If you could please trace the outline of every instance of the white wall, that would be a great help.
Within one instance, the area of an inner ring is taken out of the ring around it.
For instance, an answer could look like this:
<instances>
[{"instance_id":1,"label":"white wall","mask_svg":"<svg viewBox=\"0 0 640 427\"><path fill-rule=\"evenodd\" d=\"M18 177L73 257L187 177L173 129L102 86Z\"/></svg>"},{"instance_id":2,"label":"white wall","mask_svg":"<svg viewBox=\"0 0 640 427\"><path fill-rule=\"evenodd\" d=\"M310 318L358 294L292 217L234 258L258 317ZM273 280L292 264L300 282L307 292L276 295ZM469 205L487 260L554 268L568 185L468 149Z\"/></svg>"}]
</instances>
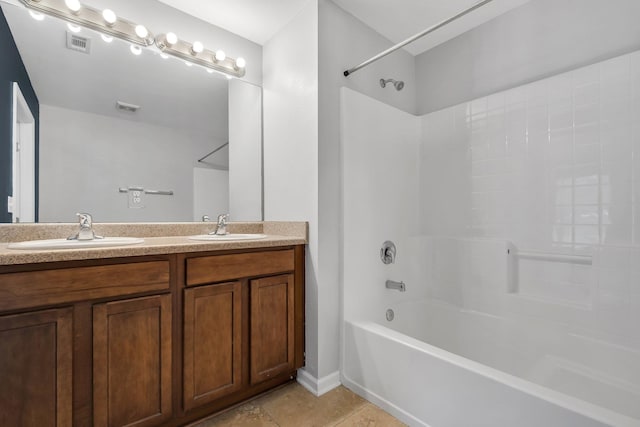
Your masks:
<instances>
[{"instance_id":1,"label":"white wall","mask_svg":"<svg viewBox=\"0 0 640 427\"><path fill-rule=\"evenodd\" d=\"M423 283L428 271L422 258L422 240L417 233L420 218L418 213L419 187L419 156L421 127L419 118L354 91L343 87L341 107L341 132L344 174L343 186L344 232L343 244L344 280L344 320L384 320L385 309L399 301L426 297L426 288ZM380 248L385 240L393 241L397 249L397 259L394 264L384 265L380 258ZM405 282L407 289L406 293L385 289L386 279Z\"/></svg>"},{"instance_id":2,"label":"white wall","mask_svg":"<svg viewBox=\"0 0 640 427\"><path fill-rule=\"evenodd\" d=\"M423 114L454 105L609 58L640 48L640 29L636 19L640 14L640 2L633 0L534 0L462 35L416 57L418 85L418 113Z\"/></svg>"},{"instance_id":3,"label":"white wall","mask_svg":"<svg viewBox=\"0 0 640 427\"><path fill-rule=\"evenodd\" d=\"M76 212L89 212L95 214L95 220L100 222L159 221L191 221L193 217L193 169L197 160L213 146L220 145L226 141L213 141L205 135L191 135L183 131L49 106L40 105L40 198L39 205L41 222L72 222ZM119 187L140 186L146 189L159 190L174 190L174 196L144 195L144 209L129 209L126 194L118 193Z\"/></svg>"},{"instance_id":4,"label":"white wall","mask_svg":"<svg viewBox=\"0 0 640 427\"><path fill-rule=\"evenodd\" d=\"M341 307L340 269L342 255L338 249L341 245L341 227L342 219L341 183L342 179L340 145L340 87L349 87L408 112L414 112L416 98L414 57L406 52L400 51L346 78L343 71L391 46L391 42L328 0L322 0L318 2L319 8L319 144L318 148L319 176L319 268L318 272L319 288L319 316L322 327L320 340L322 350L320 378L325 377L339 369L339 342L337 338L340 330ZM379 84L380 78L392 78L405 81L405 88L399 92L390 86L383 89Z\"/></svg>"},{"instance_id":5,"label":"white wall","mask_svg":"<svg viewBox=\"0 0 640 427\"><path fill-rule=\"evenodd\" d=\"M319 343L319 331L322 325L318 315L318 282L317 278L318 262L318 13L316 0L311 0L296 17L264 45L263 82L264 125L264 200L265 220L296 220L309 222L309 242L306 260L306 369L312 377L317 377L322 359L323 343Z\"/></svg>"},{"instance_id":6,"label":"white wall","mask_svg":"<svg viewBox=\"0 0 640 427\"><path fill-rule=\"evenodd\" d=\"M202 221L205 215L209 217L211 221L215 221L218 215L230 212L229 205L230 200L229 195L229 178L230 172L226 170L221 170L199 167L193 167L193 204L193 221Z\"/></svg>"},{"instance_id":7,"label":"white wall","mask_svg":"<svg viewBox=\"0 0 640 427\"><path fill-rule=\"evenodd\" d=\"M229 83L229 211L232 221L262 221L262 94L262 89L258 86L252 85L237 79L233 79Z\"/></svg>"}]
</instances>

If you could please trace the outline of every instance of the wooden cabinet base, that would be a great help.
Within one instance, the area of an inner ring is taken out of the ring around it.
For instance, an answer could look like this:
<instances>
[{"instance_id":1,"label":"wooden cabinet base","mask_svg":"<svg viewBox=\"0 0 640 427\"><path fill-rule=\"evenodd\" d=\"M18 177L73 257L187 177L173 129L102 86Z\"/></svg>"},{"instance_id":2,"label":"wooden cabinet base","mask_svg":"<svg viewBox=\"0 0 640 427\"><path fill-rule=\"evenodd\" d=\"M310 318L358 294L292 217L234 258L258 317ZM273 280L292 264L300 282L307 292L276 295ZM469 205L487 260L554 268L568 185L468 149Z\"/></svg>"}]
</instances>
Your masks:
<instances>
[{"instance_id":1,"label":"wooden cabinet base","mask_svg":"<svg viewBox=\"0 0 640 427\"><path fill-rule=\"evenodd\" d=\"M304 361L304 245L275 248L206 252L9 266L0 266L0 426L53 427L167 427L182 426L211 416L225 409L293 380Z\"/></svg>"}]
</instances>

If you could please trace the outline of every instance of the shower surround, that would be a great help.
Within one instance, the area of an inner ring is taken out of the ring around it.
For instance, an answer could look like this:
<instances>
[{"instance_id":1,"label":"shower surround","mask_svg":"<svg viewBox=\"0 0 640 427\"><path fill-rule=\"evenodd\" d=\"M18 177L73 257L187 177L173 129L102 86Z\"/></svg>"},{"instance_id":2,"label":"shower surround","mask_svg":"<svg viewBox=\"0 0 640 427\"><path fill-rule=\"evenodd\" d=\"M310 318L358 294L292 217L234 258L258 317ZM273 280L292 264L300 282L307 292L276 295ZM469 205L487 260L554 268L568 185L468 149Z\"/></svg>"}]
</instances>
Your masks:
<instances>
[{"instance_id":1,"label":"shower surround","mask_svg":"<svg viewBox=\"0 0 640 427\"><path fill-rule=\"evenodd\" d=\"M413 116L350 90L342 88L343 214L344 293L343 382L413 425L454 426L474 418L481 425L527 425L525 419L565 426L603 425L640 426L640 289L640 51L418 117ZM382 265L378 248L386 239L396 242L398 259L394 265ZM385 289L386 279L406 282L406 293ZM396 319L389 323L384 317L388 308L395 309ZM448 395L446 402L420 397Z\"/></svg>"}]
</instances>

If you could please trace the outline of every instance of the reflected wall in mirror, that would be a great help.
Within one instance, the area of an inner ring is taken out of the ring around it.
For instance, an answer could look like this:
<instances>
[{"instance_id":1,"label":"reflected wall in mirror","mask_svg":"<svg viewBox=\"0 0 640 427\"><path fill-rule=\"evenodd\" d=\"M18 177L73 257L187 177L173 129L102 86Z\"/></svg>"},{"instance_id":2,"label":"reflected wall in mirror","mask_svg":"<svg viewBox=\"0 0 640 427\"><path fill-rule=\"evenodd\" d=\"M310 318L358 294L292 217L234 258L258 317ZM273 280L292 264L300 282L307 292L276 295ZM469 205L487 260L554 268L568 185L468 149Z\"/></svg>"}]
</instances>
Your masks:
<instances>
[{"instance_id":1,"label":"reflected wall in mirror","mask_svg":"<svg viewBox=\"0 0 640 427\"><path fill-rule=\"evenodd\" d=\"M91 212L99 222L125 222L200 221L204 215L215 218L216 214L230 212L234 220L262 220L261 109L261 88L196 66L187 66L183 60L164 58L156 49L144 49L136 56L126 42L116 39L107 41L100 34L84 28L79 32L72 32L64 21L49 17L37 22L25 7L0 3L4 16L28 78L18 83L23 93L30 94L29 80L38 102L29 104L36 119L38 159L37 221L42 222L72 222L76 212ZM17 215L0 216L2 222L16 221ZM3 41L2 58L8 48ZM22 65L15 63L13 69L20 69Z\"/></svg>"}]
</instances>

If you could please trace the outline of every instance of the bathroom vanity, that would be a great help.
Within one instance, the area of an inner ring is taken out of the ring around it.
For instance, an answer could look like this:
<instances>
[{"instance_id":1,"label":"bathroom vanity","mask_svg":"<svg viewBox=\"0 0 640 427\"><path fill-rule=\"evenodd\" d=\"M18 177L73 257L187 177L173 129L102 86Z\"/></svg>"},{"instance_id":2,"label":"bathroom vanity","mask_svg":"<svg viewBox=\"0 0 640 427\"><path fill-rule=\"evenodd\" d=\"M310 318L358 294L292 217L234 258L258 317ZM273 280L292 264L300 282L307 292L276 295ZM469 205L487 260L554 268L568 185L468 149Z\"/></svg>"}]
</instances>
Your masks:
<instances>
[{"instance_id":1,"label":"bathroom vanity","mask_svg":"<svg viewBox=\"0 0 640 427\"><path fill-rule=\"evenodd\" d=\"M291 380L304 362L304 245L307 236L277 236L269 234L264 240L236 242L194 242L178 236L145 238L143 245L121 248L19 253L0 248L0 319L0 425L32 426L174 426L187 424Z\"/></svg>"}]
</instances>

